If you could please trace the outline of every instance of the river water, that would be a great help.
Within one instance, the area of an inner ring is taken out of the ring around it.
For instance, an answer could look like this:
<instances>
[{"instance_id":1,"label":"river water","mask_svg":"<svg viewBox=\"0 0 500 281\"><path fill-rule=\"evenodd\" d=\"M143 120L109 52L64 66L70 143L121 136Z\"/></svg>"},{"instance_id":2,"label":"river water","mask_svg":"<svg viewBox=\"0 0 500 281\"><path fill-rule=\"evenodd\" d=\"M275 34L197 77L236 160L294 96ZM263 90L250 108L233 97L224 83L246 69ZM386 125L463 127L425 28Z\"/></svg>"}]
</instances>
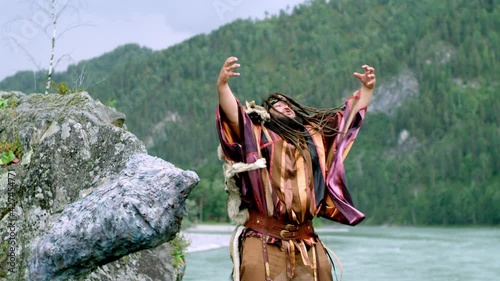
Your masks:
<instances>
[{"instance_id":1,"label":"river water","mask_svg":"<svg viewBox=\"0 0 500 281\"><path fill-rule=\"evenodd\" d=\"M415 281L419 280L432 281L452 281L456 280L481 281L500 281L500 228L452 227L383 227L357 226L349 228L338 227L316 229L323 241L341 260L343 272L341 281ZM192 243L186 258L186 271L183 281L189 281L201 280L212 281L229 280L232 268L227 245L230 236L229 229L187 231L185 235ZM339 265L336 263L337 274L340 278Z\"/></svg>"}]
</instances>

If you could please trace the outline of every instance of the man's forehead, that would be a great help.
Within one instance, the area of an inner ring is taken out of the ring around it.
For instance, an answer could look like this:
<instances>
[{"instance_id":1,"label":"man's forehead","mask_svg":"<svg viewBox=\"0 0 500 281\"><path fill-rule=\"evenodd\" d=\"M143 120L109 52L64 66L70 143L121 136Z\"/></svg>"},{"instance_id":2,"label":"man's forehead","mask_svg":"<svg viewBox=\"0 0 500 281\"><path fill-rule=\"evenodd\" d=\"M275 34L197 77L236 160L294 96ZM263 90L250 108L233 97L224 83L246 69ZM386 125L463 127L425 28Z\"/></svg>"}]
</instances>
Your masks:
<instances>
[{"instance_id":1,"label":"man's forehead","mask_svg":"<svg viewBox=\"0 0 500 281\"><path fill-rule=\"evenodd\" d=\"M288 104L284 101L278 100L280 101L275 102L272 106L280 105L284 106L282 105L286 105Z\"/></svg>"},{"instance_id":2,"label":"man's forehead","mask_svg":"<svg viewBox=\"0 0 500 281\"><path fill-rule=\"evenodd\" d=\"M271 97L268 99L268 103L271 105L273 105L279 102L281 102L286 103L287 101L287 100L284 96L280 95L276 95L276 96Z\"/></svg>"}]
</instances>

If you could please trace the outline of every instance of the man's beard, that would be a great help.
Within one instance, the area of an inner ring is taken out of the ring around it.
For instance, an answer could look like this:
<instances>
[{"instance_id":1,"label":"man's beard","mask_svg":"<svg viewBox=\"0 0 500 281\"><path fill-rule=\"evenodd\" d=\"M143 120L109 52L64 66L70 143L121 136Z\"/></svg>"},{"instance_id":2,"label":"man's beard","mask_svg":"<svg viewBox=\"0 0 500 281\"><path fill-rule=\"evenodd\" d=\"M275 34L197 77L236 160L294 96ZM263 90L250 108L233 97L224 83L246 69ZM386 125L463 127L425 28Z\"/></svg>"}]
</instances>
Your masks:
<instances>
[{"instance_id":1,"label":"man's beard","mask_svg":"<svg viewBox=\"0 0 500 281\"><path fill-rule=\"evenodd\" d=\"M282 114L271 114L271 119L267 126L270 129L282 137L289 138L290 134L296 134L297 136L304 132L303 118L297 115L293 118L288 117Z\"/></svg>"}]
</instances>

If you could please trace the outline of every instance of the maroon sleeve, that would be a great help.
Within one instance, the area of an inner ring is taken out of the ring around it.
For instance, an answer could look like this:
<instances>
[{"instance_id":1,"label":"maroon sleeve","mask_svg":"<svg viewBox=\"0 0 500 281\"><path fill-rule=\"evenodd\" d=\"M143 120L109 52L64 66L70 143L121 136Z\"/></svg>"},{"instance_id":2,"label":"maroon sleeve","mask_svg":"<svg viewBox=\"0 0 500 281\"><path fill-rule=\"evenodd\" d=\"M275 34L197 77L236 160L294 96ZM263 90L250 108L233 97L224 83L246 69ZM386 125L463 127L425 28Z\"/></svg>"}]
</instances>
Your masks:
<instances>
[{"instance_id":1,"label":"maroon sleeve","mask_svg":"<svg viewBox=\"0 0 500 281\"><path fill-rule=\"evenodd\" d=\"M329 170L326 181L326 192L338 211L333 213L332 216L326 218L346 224L351 225L356 225L364 219L365 215L355 208L350 195L348 191L343 160L343 156L344 152L348 152L358 133L366 112L366 108L362 108L356 115L345 135L339 133L335 137L335 139L328 148L330 161L327 161ZM351 103L347 100L344 109L335 116L338 126L338 131L342 132L351 110ZM328 202L329 200L324 201Z\"/></svg>"},{"instance_id":2,"label":"maroon sleeve","mask_svg":"<svg viewBox=\"0 0 500 281\"><path fill-rule=\"evenodd\" d=\"M216 127L221 147L225 157L230 160L236 162L243 162L243 142L241 142L231 128L227 119L220 105L216 109ZM243 117L246 113L238 101L239 108L239 112L238 116L240 119L240 124L242 123Z\"/></svg>"}]
</instances>

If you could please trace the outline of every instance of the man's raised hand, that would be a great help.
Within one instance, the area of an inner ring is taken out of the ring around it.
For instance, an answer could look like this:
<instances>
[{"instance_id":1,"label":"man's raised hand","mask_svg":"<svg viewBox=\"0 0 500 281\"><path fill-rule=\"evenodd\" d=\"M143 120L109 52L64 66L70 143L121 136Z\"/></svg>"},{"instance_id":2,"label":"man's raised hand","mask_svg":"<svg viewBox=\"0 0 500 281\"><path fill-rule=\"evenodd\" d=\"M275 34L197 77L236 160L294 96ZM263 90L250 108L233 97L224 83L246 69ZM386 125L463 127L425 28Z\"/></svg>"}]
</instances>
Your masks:
<instances>
[{"instance_id":1,"label":"man's raised hand","mask_svg":"<svg viewBox=\"0 0 500 281\"><path fill-rule=\"evenodd\" d=\"M227 58L220 71L217 83L217 88L219 96L219 103L222 110L225 114L233 131L238 138L240 137L239 114L238 104L237 100L231 90L228 82L231 77L238 76L241 74L234 71L241 65L237 63L238 59L234 57Z\"/></svg>"},{"instance_id":2,"label":"man's raised hand","mask_svg":"<svg viewBox=\"0 0 500 281\"><path fill-rule=\"evenodd\" d=\"M358 73L359 72L354 72L354 76L356 76L363 84L363 86L369 89L373 89L376 83L375 70L374 68L369 66L370 65L363 65L362 68L366 71L362 74Z\"/></svg>"},{"instance_id":3,"label":"man's raised hand","mask_svg":"<svg viewBox=\"0 0 500 281\"><path fill-rule=\"evenodd\" d=\"M237 63L238 61L239 60L235 57L230 57L226 59L226 60L220 71L217 84L220 86L228 83L231 77L240 76L240 73L234 71L241 66Z\"/></svg>"}]
</instances>

